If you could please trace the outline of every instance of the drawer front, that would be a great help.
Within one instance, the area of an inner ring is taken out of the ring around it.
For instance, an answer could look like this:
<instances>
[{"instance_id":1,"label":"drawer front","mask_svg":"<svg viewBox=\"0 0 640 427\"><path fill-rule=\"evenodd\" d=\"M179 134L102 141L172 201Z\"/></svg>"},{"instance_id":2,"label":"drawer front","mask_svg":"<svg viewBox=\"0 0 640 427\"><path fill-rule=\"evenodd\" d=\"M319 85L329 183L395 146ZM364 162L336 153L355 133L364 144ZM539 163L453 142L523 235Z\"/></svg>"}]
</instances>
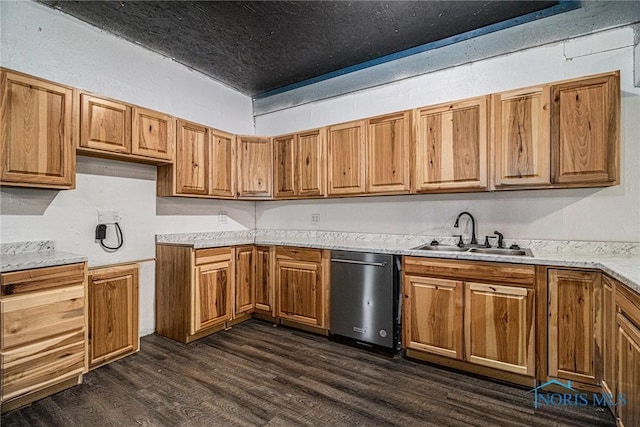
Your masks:
<instances>
[{"instance_id":1,"label":"drawer front","mask_svg":"<svg viewBox=\"0 0 640 427\"><path fill-rule=\"evenodd\" d=\"M195 250L195 265L200 265L219 262L229 261L233 256L233 248L223 247L225 248L219 248L199 249Z\"/></svg>"},{"instance_id":2,"label":"drawer front","mask_svg":"<svg viewBox=\"0 0 640 427\"><path fill-rule=\"evenodd\" d=\"M70 331L85 328L85 290L84 285L77 285L68 287L6 298L0 301L2 326L0 348L5 349L24 344Z\"/></svg>"},{"instance_id":3,"label":"drawer front","mask_svg":"<svg viewBox=\"0 0 640 427\"><path fill-rule=\"evenodd\" d=\"M67 286L84 282L85 276L85 263L79 263L75 264L33 269L0 274L1 295L5 296L22 294Z\"/></svg>"},{"instance_id":4,"label":"drawer front","mask_svg":"<svg viewBox=\"0 0 640 427\"><path fill-rule=\"evenodd\" d=\"M2 401L39 389L43 388L82 374L84 368L85 354L84 331L81 330L65 334L39 342L0 352L0 363L2 367Z\"/></svg>"},{"instance_id":5,"label":"drawer front","mask_svg":"<svg viewBox=\"0 0 640 427\"><path fill-rule=\"evenodd\" d=\"M406 274L422 275L423 276L461 279L465 279L482 282L485 281L492 283L519 284L533 287L535 278L535 266L523 265L493 262L440 260L416 257L404 257L404 270Z\"/></svg>"},{"instance_id":6,"label":"drawer front","mask_svg":"<svg viewBox=\"0 0 640 427\"><path fill-rule=\"evenodd\" d=\"M314 249L293 247L276 247L276 255L277 259L290 260L309 262L320 264L322 260L322 250L318 249Z\"/></svg>"}]
</instances>

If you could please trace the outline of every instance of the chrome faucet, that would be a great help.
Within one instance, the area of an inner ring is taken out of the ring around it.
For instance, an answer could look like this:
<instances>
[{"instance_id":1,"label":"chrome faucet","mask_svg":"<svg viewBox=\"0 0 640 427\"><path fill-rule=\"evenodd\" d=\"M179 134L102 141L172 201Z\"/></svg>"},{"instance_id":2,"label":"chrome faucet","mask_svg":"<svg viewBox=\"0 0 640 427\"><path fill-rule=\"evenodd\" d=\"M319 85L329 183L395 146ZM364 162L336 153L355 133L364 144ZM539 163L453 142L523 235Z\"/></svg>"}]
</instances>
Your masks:
<instances>
[{"instance_id":1,"label":"chrome faucet","mask_svg":"<svg viewBox=\"0 0 640 427\"><path fill-rule=\"evenodd\" d=\"M453 227L456 228L460 227L459 226L459 221L460 217L464 215L468 215L471 220L472 224L472 234L471 238L470 245L477 245L476 230L476 226L475 219L470 213L465 211L465 212L460 213L457 218ZM460 240L462 239L460 236Z\"/></svg>"}]
</instances>

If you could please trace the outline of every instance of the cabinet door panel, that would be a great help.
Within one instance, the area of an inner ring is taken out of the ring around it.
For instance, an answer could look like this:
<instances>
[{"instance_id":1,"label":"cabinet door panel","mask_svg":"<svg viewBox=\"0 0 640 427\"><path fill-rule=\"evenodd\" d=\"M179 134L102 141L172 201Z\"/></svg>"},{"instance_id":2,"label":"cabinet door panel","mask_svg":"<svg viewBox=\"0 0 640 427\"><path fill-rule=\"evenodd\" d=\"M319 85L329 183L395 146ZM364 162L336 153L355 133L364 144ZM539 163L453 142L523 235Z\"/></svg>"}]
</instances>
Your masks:
<instances>
[{"instance_id":1,"label":"cabinet door panel","mask_svg":"<svg viewBox=\"0 0 640 427\"><path fill-rule=\"evenodd\" d=\"M553 269L549 269L548 274L548 291L549 295L548 324L548 360L549 376L595 384L599 384L600 377L599 366L600 361L601 321L601 309L596 305L600 303L601 282L600 273Z\"/></svg>"},{"instance_id":2,"label":"cabinet door panel","mask_svg":"<svg viewBox=\"0 0 640 427\"><path fill-rule=\"evenodd\" d=\"M535 373L534 322L534 291L526 288L475 283L465 283L465 326L466 358L470 362L533 377Z\"/></svg>"},{"instance_id":3,"label":"cabinet door panel","mask_svg":"<svg viewBox=\"0 0 640 427\"><path fill-rule=\"evenodd\" d=\"M322 302L321 273L318 265L304 262L288 261L278 261L278 266L277 277L279 293L279 316L300 322L318 326L322 326L322 315L323 309Z\"/></svg>"},{"instance_id":4,"label":"cabinet door panel","mask_svg":"<svg viewBox=\"0 0 640 427\"><path fill-rule=\"evenodd\" d=\"M325 194L325 147L326 129L319 129L312 131L298 134L298 144L297 163L298 167L297 174L297 194L300 196L319 196Z\"/></svg>"},{"instance_id":5,"label":"cabinet door panel","mask_svg":"<svg viewBox=\"0 0 640 427\"><path fill-rule=\"evenodd\" d=\"M328 163L329 195L356 194L365 193L365 159L366 147L365 143L366 129L364 120L356 122L332 126L328 128Z\"/></svg>"},{"instance_id":6,"label":"cabinet door panel","mask_svg":"<svg viewBox=\"0 0 640 427\"><path fill-rule=\"evenodd\" d=\"M619 74L615 73L598 77L573 81L552 86L551 136L552 156L552 178L554 183L565 183L616 182L618 178L619 112L620 99Z\"/></svg>"},{"instance_id":7,"label":"cabinet door panel","mask_svg":"<svg viewBox=\"0 0 640 427\"><path fill-rule=\"evenodd\" d=\"M463 359L462 328L462 312L463 284L459 281L404 275L404 284L405 305L403 309L404 313L404 327L405 334L404 341L407 348L425 351L454 358Z\"/></svg>"},{"instance_id":8,"label":"cabinet door panel","mask_svg":"<svg viewBox=\"0 0 640 427\"><path fill-rule=\"evenodd\" d=\"M272 258L271 249L268 247L258 246L256 252L255 284L256 288L256 309L262 310L274 315L274 294L272 273Z\"/></svg>"},{"instance_id":9,"label":"cabinet door panel","mask_svg":"<svg viewBox=\"0 0 640 427\"><path fill-rule=\"evenodd\" d=\"M602 313L603 335L602 359L603 371L602 381L603 391L614 396L616 395L615 386L615 339L616 335L615 318L615 301L614 297L615 281L606 276L602 276ZM615 408L611 407L611 408L615 414Z\"/></svg>"},{"instance_id":10,"label":"cabinet door panel","mask_svg":"<svg viewBox=\"0 0 640 427\"><path fill-rule=\"evenodd\" d=\"M206 127L183 121L178 121L178 129L176 145L176 157L174 166L176 171L176 192L180 194L189 194L204 195L208 194L209 174L209 134Z\"/></svg>"},{"instance_id":11,"label":"cabinet door panel","mask_svg":"<svg viewBox=\"0 0 640 427\"><path fill-rule=\"evenodd\" d=\"M131 154L131 107L125 104L97 97L83 93L80 97L80 137L79 146L89 148L118 153Z\"/></svg>"},{"instance_id":12,"label":"cabinet door panel","mask_svg":"<svg viewBox=\"0 0 640 427\"><path fill-rule=\"evenodd\" d=\"M210 190L210 194L222 198L236 198L236 157L235 138L233 135L211 129L211 156L210 169L209 173L211 177Z\"/></svg>"},{"instance_id":13,"label":"cabinet door panel","mask_svg":"<svg viewBox=\"0 0 640 427\"><path fill-rule=\"evenodd\" d=\"M270 138L266 138L238 136L238 187L239 197L254 198L270 198L272 195L272 182L273 176L272 169L273 165L272 156L272 146Z\"/></svg>"},{"instance_id":14,"label":"cabinet door panel","mask_svg":"<svg viewBox=\"0 0 640 427\"><path fill-rule=\"evenodd\" d=\"M229 262L221 262L197 267L197 271L195 283L195 294L192 300L193 304L192 310L193 316L193 321L191 327L191 335L208 327L230 320L232 316L232 302L231 291L232 287L233 273Z\"/></svg>"},{"instance_id":15,"label":"cabinet door panel","mask_svg":"<svg viewBox=\"0 0 640 427\"><path fill-rule=\"evenodd\" d=\"M170 116L157 112L137 107L133 107L133 113L132 154L168 161L172 161L174 156L175 134L175 120Z\"/></svg>"},{"instance_id":16,"label":"cabinet door panel","mask_svg":"<svg viewBox=\"0 0 640 427\"><path fill-rule=\"evenodd\" d=\"M292 197L297 194L295 181L297 160L297 144L298 140L296 135L289 135L275 138L274 139L275 171L274 177L275 197Z\"/></svg>"},{"instance_id":17,"label":"cabinet door panel","mask_svg":"<svg viewBox=\"0 0 640 427\"><path fill-rule=\"evenodd\" d=\"M618 419L621 426L626 427L636 426L640 425L640 330L633 325L623 314L617 314L617 336L618 358L617 363L618 381L617 388L618 394L615 396L622 395L626 400L626 404L618 407Z\"/></svg>"},{"instance_id":18,"label":"cabinet door panel","mask_svg":"<svg viewBox=\"0 0 640 427\"><path fill-rule=\"evenodd\" d=\"M235 291L235 315L252 311L255 306L255 277L254 272L255 248L251 246L236 248L236 268Z\"/></svg>"},{"instance_id":19,"label":"cabinet door panel","mask_svg":"<svg viewBox=\"0 0 640 427\"><path fill-rule=\"evenodd\" d=\"M409 192L409 166L410 112L402 113L368 120L367 147L367 192Z\"/></svg>"},{"instance_id":20,"label":"cabinet door panel","mask_svg":"<svg viewBox=\"0 0 640 427\"><path fill-rule=\"evenodd\" d=\"M75 182L75 155L72 137L72 105L73 91L69 88L19 74L1 71L0 75L2 95L0 109L2 120L0 135L0 176L3 184L58 188L72 188Z\"/></svg>"},{"instance_id":21,"label":"cabinet door panel","mask_svg":"<svg viewBox=\"0 0 640 427\"><path fill-rule=\"evenodd\" d=\"M542 86L497 94L493 96L494 119L493 128L494 160L495 164L494 177L496 187L515 185L550 185L550 145L549 138L550 113L549 96L550 90L548 86Z\"/></svg>"}]
</instances>

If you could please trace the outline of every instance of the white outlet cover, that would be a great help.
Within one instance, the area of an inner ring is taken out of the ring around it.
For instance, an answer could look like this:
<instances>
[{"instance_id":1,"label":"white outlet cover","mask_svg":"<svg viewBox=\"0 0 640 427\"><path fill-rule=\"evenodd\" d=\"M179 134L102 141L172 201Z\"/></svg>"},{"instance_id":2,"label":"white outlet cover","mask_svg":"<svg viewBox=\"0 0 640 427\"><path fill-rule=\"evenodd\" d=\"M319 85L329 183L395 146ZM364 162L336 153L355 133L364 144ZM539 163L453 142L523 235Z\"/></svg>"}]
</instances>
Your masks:
<instances>
[{"instance_id":1,"label":"white outlet cover","mask_svg":"<svg viewBox=\"0 0 640 427\"><path fill-rule=\"evenodd\" d=\"M121 221L121 216L119 212L112 210L98 210L98 224L112 224Z\"/></svg>"}]
</instances>

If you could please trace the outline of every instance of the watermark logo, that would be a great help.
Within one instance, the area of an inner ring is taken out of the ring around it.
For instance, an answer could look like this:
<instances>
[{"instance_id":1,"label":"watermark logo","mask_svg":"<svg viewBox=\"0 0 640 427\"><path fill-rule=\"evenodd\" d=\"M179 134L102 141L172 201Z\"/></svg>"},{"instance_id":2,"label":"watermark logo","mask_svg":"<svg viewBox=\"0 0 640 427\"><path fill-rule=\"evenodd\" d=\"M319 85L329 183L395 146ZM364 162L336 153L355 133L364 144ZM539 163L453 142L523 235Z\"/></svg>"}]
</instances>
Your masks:
<instances>
[{"instance_id":1,"label":"watermark logo","mask_svg":"<svg viewBox=\"0 0 640 427\"><path fill-rule=\"evenodd\" d=\"M575 390L571 385L571 381L567 381L566 384L561 381L553 379L529 391L534 394L534 408L538 408L543 405L553 406L624 406L627 404L626 395L621 393L614 397L611 393L586 393ZM544 389L554 385L564 390L561 392L554 392L544 391Z\"/></svg>"}]
</instances>

